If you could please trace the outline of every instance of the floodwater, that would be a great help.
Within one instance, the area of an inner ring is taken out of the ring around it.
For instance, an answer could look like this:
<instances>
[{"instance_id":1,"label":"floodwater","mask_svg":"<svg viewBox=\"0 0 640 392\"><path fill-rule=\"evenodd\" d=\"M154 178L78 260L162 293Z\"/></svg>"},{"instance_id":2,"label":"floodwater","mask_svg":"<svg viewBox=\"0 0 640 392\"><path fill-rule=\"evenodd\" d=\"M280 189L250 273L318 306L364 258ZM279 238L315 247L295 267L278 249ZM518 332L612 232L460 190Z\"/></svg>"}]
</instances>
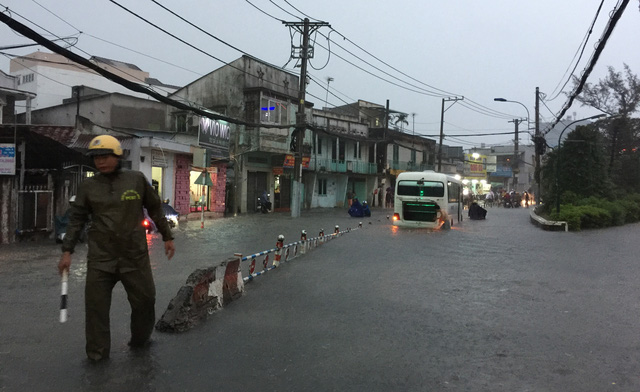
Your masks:
<instances>
[{"instance_id":1,"label":"floodwater","mask_svg":"<svg viewBox=\"0 0 640 392\"><path fill-rule=\"evenodd\" d=\"M129 309L121 284L114 290L112 310L112 358L95 366L85 361L83 297L86 249L81 244L75 253L69 285L69 322L59 324L60 281L56 268L60 247L52 243L23 243L0 247L0 282L2 313L0 320L0 391L186 391L212 389L231 391L370 390L541 391L640 390L637 332L640 290L636 242L640 232L640 224L578 233L545 232L530 224L528 209L492 208L484 221L465 221L446 231L396 228L386 219L392 210L374 209L372 218L352 218L339 209L303 211L300 218L291 218L287 213L255 214L206 221L202 230L199 221L184 222L175 230L177 255L167 262L158 234L149 236L157 293L156 313L159 317L193 270L217 264L236 253L247 255L275 247L278 234L285 235L285 244L299 240L303 229L309 238L317 236L321 228L328 235L337 224L343 230L363 225L260 276L246 286L245 295L209 317L206 321L184 334L154 333L150 349L132 352L127 346ZM243 262L244 276L249 263Z\"/></svg>"}]
</instances>

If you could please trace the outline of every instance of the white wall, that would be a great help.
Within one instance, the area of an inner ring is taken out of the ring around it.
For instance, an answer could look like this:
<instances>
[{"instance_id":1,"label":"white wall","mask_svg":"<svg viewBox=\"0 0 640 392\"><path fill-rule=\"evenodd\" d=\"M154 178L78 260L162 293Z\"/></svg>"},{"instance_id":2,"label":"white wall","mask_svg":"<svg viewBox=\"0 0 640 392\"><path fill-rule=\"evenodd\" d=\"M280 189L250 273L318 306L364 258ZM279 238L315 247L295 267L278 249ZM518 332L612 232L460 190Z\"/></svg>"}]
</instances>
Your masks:
<instances>
[{"instance_id":1,"label":"white wall","mask_svg":"<svg viewBox=\"0 0 640 392\"><path fill-rule=\"evenodd\" d=\"M30 70L25 68L10 74L14 76L20 76L34 73L34 81L22 84L19 86L21 90L28 91L38 95L32 102L32 110L40 109L61 104L63 99L71 98L72 94L72 86L83 85L107 92L116 92L147 99L152 99L148 95L132 91L99 75L87 72L48 67L40 65L30 66ZM25 108L17 108L18 112L24 112ZM159 93L166 95L166 93L156 88Z\"/></svg>"}]
</instances>

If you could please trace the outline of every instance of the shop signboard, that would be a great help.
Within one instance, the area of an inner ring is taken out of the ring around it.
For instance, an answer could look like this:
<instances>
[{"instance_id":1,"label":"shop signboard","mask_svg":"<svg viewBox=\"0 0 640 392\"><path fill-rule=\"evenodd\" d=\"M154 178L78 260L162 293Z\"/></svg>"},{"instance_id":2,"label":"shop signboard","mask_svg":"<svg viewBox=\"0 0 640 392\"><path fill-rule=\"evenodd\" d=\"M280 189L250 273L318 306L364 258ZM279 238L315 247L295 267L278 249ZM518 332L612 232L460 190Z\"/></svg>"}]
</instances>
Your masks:
<instances>
[{"instance_id":1,"label":"shop signboard","mask_svg":"<svg viewBox=\"0 0 640 392\"><path fill-rule=\"evenodd\" d=\"M285 156L285 161L284 159L283 167L288 168L293 168L295 163L295 159L294 155L290 154L289 154ZM305 170L309 168L310 158L309 156L303 156L302 159L302 166Z\"/></svg>"},{"instance_id":2,"label":"shop signboard","mask_svg":"<svg viewBox=\"0 0 640 392\"><path fill-rule=\"evenodd\" d=\"M0 143L0 175L15 175L15 144L4 144Z\"/></svg>"},{"instance_id":3,"label":"shop signboard","mask_svg":"<svg viewBox=\"0 0 640 392\"><path fill-rule=\"evenodd\" d=\"M468 165L468 170L465 174L466 177L485 178L487 174L486 165L485 166L486 159L486 155L470 154L465 154L465 160Z\"/></svg>"},{"instance_id":4,"label":"shop signboard","mask_svg":"<svg viewBox=\"0 0 640 392\"><path fill-rule=\"evenodd\" d=\"M224 121L216 120L205 117L200 117L199 128L198 143L200 147L204 147L208 149L213 157L218 158L227 158L229 154L229 148L231 129L229 124Z\"/></svg>"}]
</instances>

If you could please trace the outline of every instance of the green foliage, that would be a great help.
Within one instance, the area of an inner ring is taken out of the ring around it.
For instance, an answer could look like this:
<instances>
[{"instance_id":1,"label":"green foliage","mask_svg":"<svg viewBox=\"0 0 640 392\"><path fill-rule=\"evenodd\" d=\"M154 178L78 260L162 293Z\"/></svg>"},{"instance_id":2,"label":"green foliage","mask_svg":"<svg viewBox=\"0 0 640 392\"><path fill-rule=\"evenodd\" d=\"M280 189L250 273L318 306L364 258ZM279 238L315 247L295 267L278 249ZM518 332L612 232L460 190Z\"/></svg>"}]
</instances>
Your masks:
<instances>
[{"instance_id":1,"label":"green foliage","mask_svg":"<svg viewBox=\"0 0 640 392\"><path fill-rule=\"evenodd\" d=\"M619 201L620 205L624 208L626 212L625 217L625 223L631 223L640 221L640 204L628 199L624 199Z\"/></svg>"},{"instance_id":2,"label":"green foliage","mask_svg":"<svg viewBox=\"0 0 640 392\"><path fill-rule=\"evenodd\" d=\"M591 206L579 206L579 211L581 215L581 229L596 228L600 228L607 227L612 225L612 217L610 213L605 209L599 207Z\"/></svg>"},{"instance_id":3,"label":"green foliage","mask_svg":"<svg viewBox=\"0 0 640 392\"><path fill-rule=\"evenodd\" d=\"M570 231L579 231L583 229L600 228L625 224L640 221L640 194L630 194L618 200L610 200L593 196L580 199L570 192L565 192L563 197L559 216L554 210L550 214L550 220L567 221Z\"/></svg>"},{"instance_id":4,"label":"green foliage","mask_svg":"<svg viewBox=\"0 0 640 392\"><path fill-rule=\"evenodd\" d=\"M566 221L570 231L581 231L581 214L578 207L571 205L565 205L561 207L559 216L555 211L549 215L552 220L562 221Z\"/></svg>"}]
</instances>

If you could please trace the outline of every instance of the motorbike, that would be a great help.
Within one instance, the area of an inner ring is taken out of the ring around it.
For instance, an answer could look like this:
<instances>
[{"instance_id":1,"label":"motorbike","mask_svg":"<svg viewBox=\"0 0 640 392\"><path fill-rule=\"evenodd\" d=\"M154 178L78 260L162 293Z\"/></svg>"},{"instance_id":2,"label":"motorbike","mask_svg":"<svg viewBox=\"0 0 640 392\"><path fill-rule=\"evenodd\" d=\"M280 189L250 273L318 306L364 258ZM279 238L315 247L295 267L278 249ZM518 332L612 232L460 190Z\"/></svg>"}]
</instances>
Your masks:
<instances>
[{"instance_id":1,"label":"motorbike","mask_svg":"<svg viewBox=\"0 0 640 392\"><path fill-rule=\"evenodd\" d=\"M269 200L270 194L266 194L257 198L256 212L259 212L266 213L271 210L272 204Z\"/></svg>"},{"instance_id":2,"label":"motorbike","mask_svg":"<svg viewBox=\"0 0 640 392\"><path fill-rule=\"evenodd\" d=\"M162 202L162 209L166 220L168 224L171 228L175 228L178 224L179 214L169 203L168 199ZM146 209L143 209L144 214L144 218L142 224L148 234L155 232L157 232L157 227L154 221L150 217Z\"/></svg>"}]
</instances>

